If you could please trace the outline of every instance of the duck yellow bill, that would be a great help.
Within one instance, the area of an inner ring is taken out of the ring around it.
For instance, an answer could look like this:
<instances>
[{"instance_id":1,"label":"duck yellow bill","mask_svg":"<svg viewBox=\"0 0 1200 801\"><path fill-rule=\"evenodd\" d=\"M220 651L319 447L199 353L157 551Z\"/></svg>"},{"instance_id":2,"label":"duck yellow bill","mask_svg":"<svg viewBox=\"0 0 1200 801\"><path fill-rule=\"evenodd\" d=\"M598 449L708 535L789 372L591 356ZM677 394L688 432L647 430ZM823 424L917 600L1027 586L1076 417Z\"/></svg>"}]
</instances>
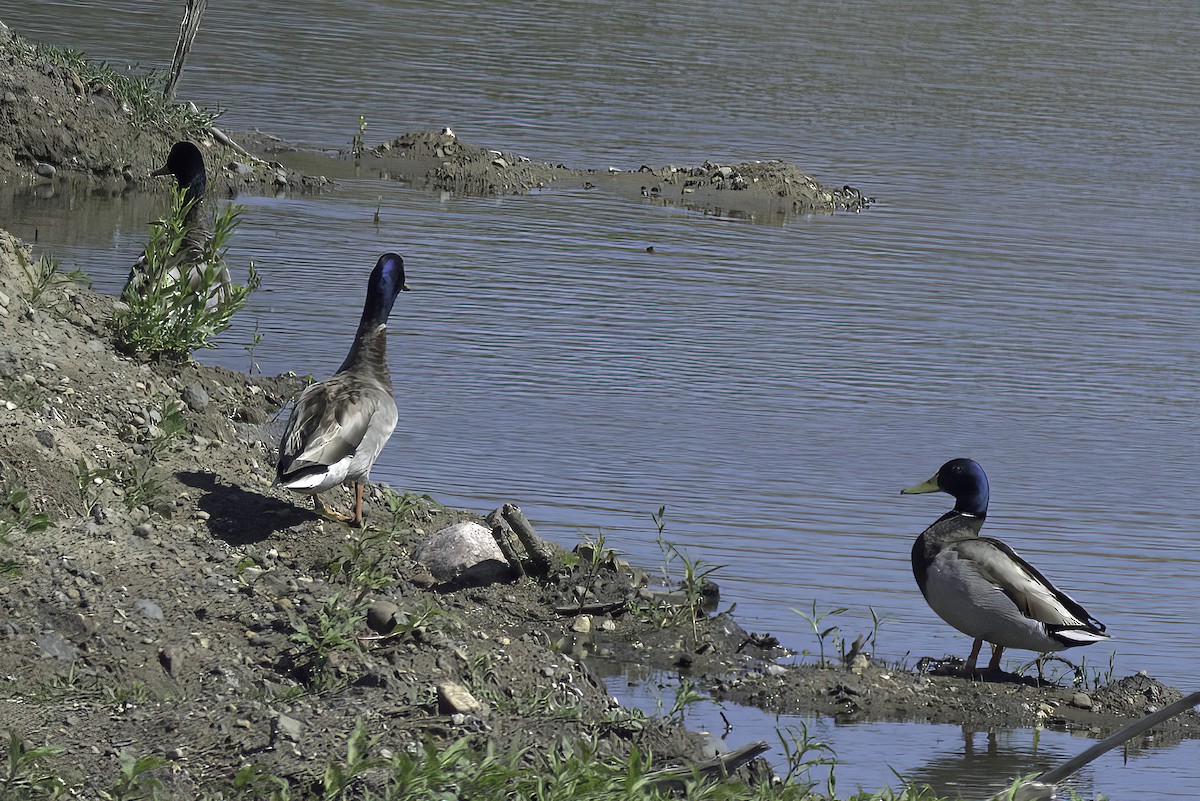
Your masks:
<instances>
[{"instance_id":1,"label":"duck yellow bill","mask_svg":"<svg viewBox=\"0 0 1200 801\"><path fill-rule=\"evenodd\" d=\"M919 494L939 491L937 479L937 475L935 475L927 481L906 488L901 490L901 494Z\"/></svg>"}]
</instances>

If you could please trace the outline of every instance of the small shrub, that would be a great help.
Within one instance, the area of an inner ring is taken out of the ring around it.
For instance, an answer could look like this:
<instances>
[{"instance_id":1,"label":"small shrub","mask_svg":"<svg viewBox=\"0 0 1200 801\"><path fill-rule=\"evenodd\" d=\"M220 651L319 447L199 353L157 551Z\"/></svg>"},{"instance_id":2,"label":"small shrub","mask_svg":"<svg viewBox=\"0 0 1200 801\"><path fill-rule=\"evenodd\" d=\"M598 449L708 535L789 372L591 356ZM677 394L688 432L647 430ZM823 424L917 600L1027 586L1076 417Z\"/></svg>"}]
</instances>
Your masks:
<instances>
[{"instance_id":1,"label":"small shrub","mask_svg":"<svg viewBox=\"0 0 1200 801\"><path fill-rule=\"evenodd\" d=\"M189 248L184 246L188 231L187 216L190 209L182 190L175 188L170 213L152 224L151 238L144 251L146 280L135 289L129 288L123 295L124 307L114 312L112 323L117 342L124 350L159 357L183 359L196 349L215 347L214 338L228 328L231 318L245 303L250 293L259 286L260 280L251 263L246 285L231 283L221 290L226 244L240 221L242 207L228 204L213 220L213 235L203 243L199 260L189 264Z\"/></svg>"}]
</instances>

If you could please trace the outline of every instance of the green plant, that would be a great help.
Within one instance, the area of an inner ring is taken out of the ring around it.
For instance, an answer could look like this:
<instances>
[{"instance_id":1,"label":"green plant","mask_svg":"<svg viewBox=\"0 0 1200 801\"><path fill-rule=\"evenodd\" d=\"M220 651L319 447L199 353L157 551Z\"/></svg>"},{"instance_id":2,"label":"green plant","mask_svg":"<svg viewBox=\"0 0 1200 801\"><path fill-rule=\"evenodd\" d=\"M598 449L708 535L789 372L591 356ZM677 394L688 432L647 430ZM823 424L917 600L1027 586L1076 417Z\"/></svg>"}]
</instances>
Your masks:
<instances>
[{"instance_id":1,"label":"green plant","mask_svg":"<svg viewBox=\"0 0 1200 801\"><path fill-rule=\"evenodd\" d=\"M196 349L215 347L214 338L228 327L233 315L244 306L250 293L260 285L260 279L251 263L246 285L224 284L226 246L240 219L242 207L229 203L214 217L212 236L204 239L198 256L185 242L190 232L187 217L193 201L185 201L185 192L177 187L172 191L172 205L169 214L151 224L151 237L144 250L146 279L135 289L128 290L122 295L123 304L114 311L112 323L118 345L127 351L168 358L185 358Z\"/></svg>"},{"instance_id":2,"label":"green plant","mask_svg":"<svg viewBox=\"0 0 1200 801\"><path fill-rule=\"evenodd\" d=\"M672 707L668 715L668 719L681 726L685 725L685 717L687 709L697 703L704 701L707 698L696 690L696 684L685 676L681 676L676 689Z\"/></svg>"},{"instance_id":3,"label":"green plant","mask_svg":"<svg viewBox=\"0 0 1200 801\"><path fill-rule=\"evenodd\" d=\"M0 501L0 545L13 546L11 537L17 533L37 534L49 527L49 519L46 514L34 511L27 492L21 488L8 493L7 497ZM18 574L22 571L18 562L7 559L0 559L0 574Z\"/></svg>"},{"instance_id":4,"label":"green plant","mask_svg":"<svg viewBox=\"0 0 1200 801\"><path fill-rule=\"evenodd\" d=\"M291 801L291 790L288 781L271 773L258 763L242 766L235 774L231 788L232 797L252 801ZM214 797L223 799L228 796L222 794Z\"/></svg>"},{"instance_id":5,"label":"green plant","mask_svg":"<svg viewBox=\"0 0 1200 801\"><path fill-rule=\"evenodd\" d=\"M394 535L411 531L412 527L404 521L415 511L419 511L428 506L433 509L440 509L440 505L428 494L419 495L412 493L399 494L387 487L381 487L381 494L391 516L390 533Z\"/></svg>"},{"instance_id":6,"label":"green plant","mask_svg":"<svg viewBox=\"0 0 1200 801\"><path fill-rule=\"evenodd\" d=\"M793 607L792 611L802 617L812 628L819 641L819 667L827 666L825 654L825 639L832 634L836 636L839 631L839 627L835 625L822 629L821 625L825 618L842 614L847 611L847 607L839 607L827 610L823 612L818 612L817 600L813 599L812 603L811 612L807 613Z\"/></svg>"},{"instance_id":7,"label":"green plant","mask_svg":"<svg viewBox=\"0 0 1200 801\"><path fill-rule=\"evenodd\" d=\"M116 783L106 791L100 791L99 796L106 801L140 801L144 799L155 799L162 788L162 781L151 774L166 763L162 758L155 756L136 757L129 749L122 749L118 754L120 769L120 775Z\"/></svg>"},{"instance_id":8,"label":"green plant","mask_svg":"<svg viewBox=\"0 0 1200 801\"><path fill-rule=\"evenodd\" d=\"M450 633L460 630L464 624L462 618L452 611L443 608L426 599L415 611L404 610L396 616L395 625L389 635L394 636L422 636L431 631Z\"/></svg>"},{"instance_id":9,"label":"green plant","mask_svg":"<svg viewBox=\"0 0 1200 801\"><path fill-rule=\"evenodd\" d=\"M62 272L56 259L48 255L42 255L31 268L22 253L19 261L30 283L30 305L34 308L45 308L50 291L72 283L90 284L90 280L84 273L77 269L67 273Z\"/></svg>"},{"instance_id":10,"label":"green plant","mask_svg":"<svg viewBox=\"0 0 1200 801\"><path fill-rule=\"evenodd\" d=\"M151 460L155 459L177 440L186 435L187 425L183 412L184 406L180 401L164 396L159 399L155 408L149 410L150 420L146 441L146 455Z\"/></svg>"},{"instance_id":11,"label":"green plant","mask_svg":"<svg viewBox=\"0 0 1200 801\"><path fill-rule=\"evenodd\" d=\"M835 766L838 762L832 748L827 744L813 738L802 722L798 727L787 727L784 731L776 730L787 768L787 773L781 778L784 784L796 784L805 783L809 791L817 783L808 776L812 768L822 766Z\"/></svg>"},{"instance_id":12,"label":"green plant","mask_svg":"<svg viewBox=\"0 0 1200 801\"><path fill-rule=\"evenodd\" d=\"M369 737L362 719L358 718L347 743L347 756L344 762L335 762L327 764L324 776L324 786L323 801L347 798L356 778L368 770L386 765L389 761L381 756L373 756L371 752L376 748L380 737Z\"/></svg>"},{"instance_id":13,"label":"green plant","mask_svg":"<svg viewBox=\"0 0 1200 801\"><path fill-rule=\"evenodd\" d=\"M255 359L255 352L257 347L262 341L263 335L260 329L260 324L257 318L254 324L254 330L250 342L242 347L247 353L249 364L248 362L247 374L251 376L257 373L261 374L261 369Z\"/></svg>"},{"instance_id":14,"label":"green plant","mask_svg":"<svg viewBox=\"0 0 1200 801\"><path fill-rule=\"evenodd\" d=\"M339 593L326 600L311 622L301 618L296 620L290 639L303 649L299 663L303 673L304 683L317 693L340 687L340 680L328 669L337 652L356 652L362 650L357 631L365 618L366 604L361 601L350 605L343 603L343 596Z\"/></svg>"},{"instance_id":15,"label":"green plant","mask_svg":"<svg viewBox=\"0 0 1200 801\"><path fill-rule=\"evenodd\" d=\"M665 506L661 506L656 513L651 514L657 529L657 543L664 556L662 572L664 583L669 586L676 582L680 591L667 595L652 611L659 616L660 625L664 627L674 624L682 619L690 623L694 645L699 646L699 620L705 616L705 611L714 586L711 577L721 570L722 566L710 564L699 558L691 558L672 543L665 539Z\"/></svg>"},{"instance_id":16,"label":"green plant","mask_svg":"<svg viewBox=\"0 0 1200 801\"><path fill-rule=\"evenodd\" d=\"M44 762L59 755L63 749L51 746L29 747L15 731L9 731L8 766L0 780L0 799L61 798L68 789L62 778L42 766Z\"/></svg>"}]
</instances>

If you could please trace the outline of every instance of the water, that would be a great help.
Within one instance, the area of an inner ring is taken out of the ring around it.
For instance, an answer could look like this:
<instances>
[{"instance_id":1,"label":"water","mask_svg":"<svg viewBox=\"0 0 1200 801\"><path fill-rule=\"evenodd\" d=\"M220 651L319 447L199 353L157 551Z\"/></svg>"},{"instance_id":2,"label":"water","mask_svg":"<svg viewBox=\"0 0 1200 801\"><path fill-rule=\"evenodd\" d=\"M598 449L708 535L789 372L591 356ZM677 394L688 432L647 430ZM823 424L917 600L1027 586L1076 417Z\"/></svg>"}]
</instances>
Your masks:
<instances>
[{"instance_id":1,"label":"water","mask_svg":"<svg viewBox=\"0 0 1200 801\"><path fill-rule=\"evenodd\" d=\"M946 458L970 454L987 468L993 490L987 532L1004 539L1107 624L1115 640L1067 655L1118 677L1140 669L1187 690L1195 689L1196 498L1198 234L1200 23L1186 2L1124 4L1119 10L1056 1L1032 7L842 3L806 10L760 0L736 12L661 3L423 3L400 11L362 0L327 5L309 0L264 13L210 7L179 92L203 104L228 106L224 128L255 127L318 147L346 148L363 113L370 142L421 126L451 125L462 138L569 165L598 167L784 157L831 184L850 183L881 201L865 214L790 218L770 227L573 191L496 199L448 198L374 181L348 181L322 197L249 198L234 257L255 260L265 284L222 348L203 357L232 367L328 375L342 360L359 311L365 275L382 250L404 252L414 290L397 302L391 355L403 416L374 478L482 511L515 500L544 533L565 543L598 533L645 565L661 562L649 514L665 504L668 539L720 570L725 597L748 625L800 650L818 645L792 608L849 606L838 619L849 639L870 626L870 606L884 619L877 656L965 654L970 643L936 619L916 591L907 560L912 538L950 505L947 496L899 497L898 489L929 477ZM157 208L150 198L40 200L22 195L10 227L93 275L101 289L118 288ZM28 2L1 17L19 32L116 60L163 66L173 50L178 11L149 4ZM1177 749L1155 773L1188 788L1197 779L1196 760ZM263 342L246 352L256 325Z\"/></svg>"},{"instance_id":2,"label":"water","mask_svg":"<svg viewBox=\"0 0 1200 801\"><path fill-rule=\"evenodd\" d=\"M887 785L900 790L906 785L931 786L939 795L954 799L985 799L1010 786L1015 777L1039 773L1062 764L1094 744L1085 734L1045 730L977 730L969 726L899 722L847 722L812 716L775 715L755 709L699 701L687 707L683 715L691 730L707 732L733 749L761 740L772 747L764 756L781 776L789 770L785 747L797 754L796 764L810 763L796 775L813 782L818 792L832 788L838 798L860 791L876 792ZM1148 798L1194 799L1195 766L1200 760L1200 740L1158 744L1152 738L1110 751L1078 771L1060 785L1060 798L1073 791L1081 798L1094 798L1100 792L1114 799ZM609 689L650 715L669 715L676 698L677 679L628 664L620 674L604 676ZM1147 777L1169 777L1148 795Z\"/></svg>"}]
</instances>

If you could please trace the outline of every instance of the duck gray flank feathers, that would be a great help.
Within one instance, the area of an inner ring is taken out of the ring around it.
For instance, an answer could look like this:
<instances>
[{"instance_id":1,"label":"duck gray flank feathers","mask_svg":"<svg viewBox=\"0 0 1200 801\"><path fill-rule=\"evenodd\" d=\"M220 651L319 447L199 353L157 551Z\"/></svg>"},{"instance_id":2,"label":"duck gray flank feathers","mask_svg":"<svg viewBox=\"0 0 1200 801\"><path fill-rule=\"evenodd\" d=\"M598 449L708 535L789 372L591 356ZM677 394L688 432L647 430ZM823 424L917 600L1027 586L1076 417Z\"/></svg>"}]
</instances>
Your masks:
<instances>
[{"instance_id":1,"label":"duck gray flank feathers","mask_svg":"<svg viewBox=\"0 0 1200 801\"><path fill-rule=\"evenodd\" d=\"M297 400L281 440L277 470L277 483L295 492L311 495L317 513L358 526L363 526L363 490L376 459L395 428L398 416L386 356L387 321L398 293L406 289L403 258L395 253L382 254L369 279L362 316L349 352L338 371L330 378L306 387ZM323 505L318 495L343 483L354 486L354 513L348 517L332 514Z\"/></svg>"},{"instance_id":2,"label":"duck gray flank feathers","mask_svg":"<svg viewBox=\"0 0 1200 801\"><path fill-rule=\"evenodd\" d=\"M956 459L946 462L930 480L902 490L902 495L941 491L955 497L955 506L918 536L911 551L913 574L928 604L946 623L974 638L973 648L964 666L964 672L973 674L983 640L994 645L989 671L997 672L1004 647L1046 652L1087 645L1109 638L1104 625L1000 540L979 536L988 509L989 487L983 468L972 459Z\"/></svg>"}]
</instances>

